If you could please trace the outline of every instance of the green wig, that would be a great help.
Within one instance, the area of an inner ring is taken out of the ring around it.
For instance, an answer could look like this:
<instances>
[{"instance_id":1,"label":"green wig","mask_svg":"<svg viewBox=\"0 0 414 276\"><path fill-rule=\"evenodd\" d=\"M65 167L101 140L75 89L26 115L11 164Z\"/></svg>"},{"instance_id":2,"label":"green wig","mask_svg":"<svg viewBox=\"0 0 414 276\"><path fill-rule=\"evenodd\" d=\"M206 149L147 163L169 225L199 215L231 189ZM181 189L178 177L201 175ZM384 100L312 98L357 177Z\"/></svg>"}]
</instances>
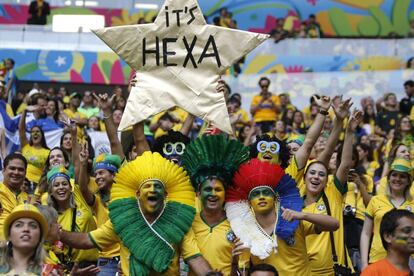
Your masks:
<instances>
[{"instance_id":1,"label":"green wig","mask_svg":"<svg viewBox=\"0 0 414 276\"><path fill-rule=\"evenodd\" d=\"M249 148L246 147L238 141L229 139L223 135L213 135L211 136L203 136L193 141L187 146L183 156L183 166L187 171L190 176L192 184L197 191L199 186L199 185L209 178L217 178L223 181L223 183L226 187L230 184L234 174L238 169L241 164L249 160Z\"/></svg>"}]
</instances>

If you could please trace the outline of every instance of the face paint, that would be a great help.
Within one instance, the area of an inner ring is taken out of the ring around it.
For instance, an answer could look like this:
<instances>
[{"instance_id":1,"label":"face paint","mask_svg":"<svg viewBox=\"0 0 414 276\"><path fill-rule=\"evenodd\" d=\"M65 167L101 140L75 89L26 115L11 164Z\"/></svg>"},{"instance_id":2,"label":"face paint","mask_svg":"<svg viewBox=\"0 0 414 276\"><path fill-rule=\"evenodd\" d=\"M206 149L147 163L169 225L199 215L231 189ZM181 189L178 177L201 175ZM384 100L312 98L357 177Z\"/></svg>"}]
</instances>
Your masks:
<instances>
[{"instance_id":1,"label":"face paint","mask_svg":"<svg viewBox=\"0 0 414 276\"><path fill-rule=\"evenodd\" d=\"M201 184L200 189L200 195L204 210L205 209L220 209L223 207L225 196L225 189L223 183L218 179L208 179Z\"/></svg>"},{"instance_id":2,"label":"face paint","mask_svg":"<svg viewBox=\"0 0 414 276\"><path fill-rule=\"evenodd\" d=\"M279 157L280 147L279 143L275 142L260 141L257 145L258 157L259 160L271 163L272 164L278 164L279 162Z\"/></svg>"},{"instance_id":3,"label":"face paint","mask_svg":"<svg viewBox=\"0 0 414 276\"><path fill-rule=\"evenodd\" d=\"M264 214L274 210L275 206L275 195L271 188L269 187L259 187L254 189L250 192L250 193L248 198L251 206L253 209L255 213Z\"/></svg>"},{"instance_id":4,"label":"face paint","mask_svg":"<svg viewBox=\"0 0 414 276\"><path fill-rule=\"evenodd\" d=\"M185 144L182 142L178 142L174 143L168 142L169 143L165 143L163 149L163 157L174 162L175 163L179 165L181 165L181 158L184 152L185 148Z\"/></svg>"},{"instance_id":5,"label":"face paint","mask_svg":"<svg viewBox=\"0 0 414 276\"><path fill-rule=\"evenodd\" d=\"M164 185L158 180L148 180L142 184L137 194L138 199L142 210L145 214L157 214L162 211L166 194Z\"/></svg>"},{"instance_id":6,"label":"face paint","mask_svg":"<svg viewBox=\"0 0 414 276\"><path fill-rule=\"evenodd\" d=\"M407 244L408 237L405 237L397 236L395 240L396 243L405 245L406 244Z\"/></svg>"}]
</instances>

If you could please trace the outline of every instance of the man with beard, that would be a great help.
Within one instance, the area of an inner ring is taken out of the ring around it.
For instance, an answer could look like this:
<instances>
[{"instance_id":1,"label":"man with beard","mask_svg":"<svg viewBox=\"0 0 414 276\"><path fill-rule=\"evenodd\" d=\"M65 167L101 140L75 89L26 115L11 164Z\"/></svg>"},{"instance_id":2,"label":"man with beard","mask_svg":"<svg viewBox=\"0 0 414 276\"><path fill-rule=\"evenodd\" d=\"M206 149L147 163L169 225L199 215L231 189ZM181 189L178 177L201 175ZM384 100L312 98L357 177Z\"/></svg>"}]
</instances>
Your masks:
<instances>
[{"instance_id":1,"label":"man with beard","mask_svg":"<svg viewBox=\"0 0 414 276\"><path fill-rule=\"evenodd\" d=\"M21 191L21 187L25 181L25 177L27 165L27 162L23 155L16 153L12 153L5 158L4 163L3 176L4 178L3 183L0 183L0 241L4 241L5 237L3 231L3 225L5 219L17 205L22 204L27 202L28 198L27 193Z\"/></svg>"},{"instance_id":2,"label":"man with beard","mask_svg":"<svg viewBox=\"0 0 414 276\"><path fill-rule=\"evenodd\" d=\"M59 231L60 240L72 247L86 249L95 247L105 249L115 243L121 242L121 264L124 275L146 275L155 273L157 275L179 275L178 261L180 253L198 275L203 275L211 270L208 264L202 257L196 247L191 226L195 214L194 201L195 195L189 179L184 170L177 165L163 158L157 153L147 152L123 166L116 176L111 192L111 202L109 206L109 214L110 220L96 230L89 233L79 233Z\"/></svg>"},{"instance_id":3,"label":"man with beard","mask_svg":"<svg viewBox=\"0 0 414 276\"><path fill-rule=\"evenodd\" d=\"M239 142L235 140L230 140L223 135L216 135L212 136L204 136L191 142L187 147L183 157L183 165L190 175L192 183L197 193L198 200L201 200L201 211L197 213L192 226L198 246L202 255L209 263L214 270L222 272L225 275L230 275L231 271L231 267L233 242L235 237L231 229L224 210L225 190L230 184L234 173L242 163L246 162L249 158L249 153L248 148L244 146ZM194 271L190 271L189 275L194 275Z\"/></svg>"}]
</instances>

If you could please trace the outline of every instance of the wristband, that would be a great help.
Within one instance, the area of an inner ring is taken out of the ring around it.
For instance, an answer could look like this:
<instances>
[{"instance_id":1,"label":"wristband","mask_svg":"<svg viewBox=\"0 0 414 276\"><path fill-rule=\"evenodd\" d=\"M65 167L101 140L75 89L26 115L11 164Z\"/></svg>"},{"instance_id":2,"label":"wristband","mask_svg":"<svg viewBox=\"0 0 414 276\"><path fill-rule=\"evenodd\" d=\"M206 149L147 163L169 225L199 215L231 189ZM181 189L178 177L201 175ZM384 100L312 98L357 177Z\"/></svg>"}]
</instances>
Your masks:
<instances>
[{"instance_id":1,"label":"wristband","mask_svg":"<svg viewBox=\"0 0 414 276\"><path fill-rule=\"evenodd\" d=\"M329 115L329 112L325 110L320 110L319 113L326 116Z\"/></svg>"}]
</instances>

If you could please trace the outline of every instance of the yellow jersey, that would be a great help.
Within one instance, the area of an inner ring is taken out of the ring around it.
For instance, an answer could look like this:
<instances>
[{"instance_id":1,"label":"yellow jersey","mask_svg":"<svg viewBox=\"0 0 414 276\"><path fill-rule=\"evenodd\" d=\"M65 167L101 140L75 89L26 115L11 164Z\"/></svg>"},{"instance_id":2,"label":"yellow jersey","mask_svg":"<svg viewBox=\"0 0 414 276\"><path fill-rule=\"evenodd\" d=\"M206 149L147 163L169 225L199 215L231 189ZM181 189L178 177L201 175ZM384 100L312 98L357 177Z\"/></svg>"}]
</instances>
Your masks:
<instances>
[{"instance_id":1,"label":"yellow jersey","mask_svg":"<svg viewBox=\"0 0 414 276\"><path fill-rule=\"evenodd\" d=\"M40 148L36 148L30 145L31 144L26 144L22 149L22 153L25 158L26 158L28 165L27 164L26 178L30 181L35 182L33 183L38 183L42 175L49 153L50 149Z\"/></svg>"},{"instance_id":2,"label":"yellow jersey","mask_svg":"<svg viewBox=\"0 0 414 276\"><path fill-rule=\"evenodd\" d=\"M27 193L23 192L16 194L9 189L4 183L0 183L0 241L4 241L5 240L5 236L3 232L3 229L4 221L9 214L11 213L14 208L20 204L27 203L28 201L28 197Z\"/></svg>"},{"instance_id":3,"label":"yellow jersey","mask_svg":"<svg viewBox=\"0 0 414 276\"><path fill-rule=\"evenodd\" d=\"M113 226L109 219L107 222L97 229L89 233L89 237L92 242L100 251L104 250L115 243L120 243L120 247L121 267L124 275L129 276L129 259L130 253L127 247L123 244L118 236L114 231ZM180 245L174 245L175 251L175 255L168 269L165 273L161 274L155 272L151 272L150 275L163 275L167 276L172 275L180 275L179 266L179 260L180 252L185 262L201 255L198 249L192 229L190 228L189 232L184 236L183 240Z\"/></svg>"},{"instance_id":4,"label":"yellow jersey","mask_svg":"<svg viewBox=\"0 0 414 276\"><path fill-rule=\"evenodd\" d=\"M373 234L373 238L370 251L369 258L369 263L373 263L378 261L386 257L386 251L383 247L381 240L380 231L380 225L384 214L393 209L405 209L410 211L414 211L414 201L404 201L401 206L394 206L393 204L386 195L379 195L372 197L366 209L366 216L373 220L374 229Z\"/></svg>"},{"instance_id":5,"label":"yellow jersey","mask_svg":"<svg viewBox=\"0 0 414 276\"><path fill-rule=\"evenodd\" d=\"M74 199L76 206L76 221L75 219L76 225L72 226L74 210L73 208L69 208L62 213L59 213L58 218L58 223L62 226L63 230L73 232L72 228L74 227L75 232L87 233L95 229L96 229L96 223L92 213L91 209L85 201L79 189L78 185L74 185L72 194L73 192ZM71 262L92 261L96 261L98 258L98 251L95 249L86 250L76 249L72 249ZM67 256L69 248L65 245L64 253L66 258L70 256Z\"/></svg>"},{"instance_id":6,"label":"yellow jersey","mask_svg":"<svg viewBox=\"0 0 414 276\"><path fill-rule=\"evenodd\" d=\"M107 199L103 199L99 194L95 194L95 201L93 206L92 207L94 214L96 219L97 227L99 227L104 224L109 220L109 212L108 208L109 200L109 195ZM119 243L115 243L111 246L110 246L103 251L100 252L100 257L105 258L112 258L120 255L120 247Z\"/></svg>"},{"instance_id":7,"label":"yellow jersey","mask_svg":"<svg viewBox=\"0 0 414 276\"><path fill-rule=\"evenodd\" d=\"M361 194L358 189L357 185L353 182L348 182L347 187L348 185L347 192L345 195L345 202L344 206L348 205L356 209L356 213L355 217L363 221L365 218L365 211L366 207L363 201L363 198ZM372 177L368 176L369 175L364 175L363 178L365 179L366 183L366 189L368 193L372 194L373 192L373 182Z\"/></svg>"},{"instance_id":8,"label":"yellow jersey","mask_svg":"<svg viewBox=\"0 0 414 276\"><path fill-rule=\"evenodd\" d=\"M260 104L260 108L253 114L253 118L255 122L276 121L278 117L278 113L272 108L271 109L272 103L276 106L280 106L280 101L278 96L274 95L270 95L272 96L261 103L262 97L263 99L262 95L255 95L252 100L251 105L252 107L259 106L259 103Z\"/></svg>"},{"instance_id":9,"label":"yellow jersey","mask_svg":"<svg viewBox=\"0 0 414 276\"><path fill-rule=\"evenodd\" d=\"M339 221L340 226L338 230L333 232L335 247L339 264L345 265L345 257L349 258L348 259L348 266L352 266L348 254L345 255L345 250L343 218L343 204L344 196L347 191L347 186L341 184L337 178L331 175L328 177L328 183L324 190L330 206L331 216ZM306 242L310 264L311 271L311 275L333 275L333 263L331 245L329 232L323 232L318 235L311 235L306 237ZM321 196L317 201L305 207L302 211L307 213L327 215L327 210L325 205Z\"/></svg>"},{"instance_id":10,"label":"yellow jersey","mask_svg":"<svg viewBox=\"0 0 414 276\"><path fill-rule=\"evenodd\" d=\"M197 213L193 222L192 227L198 247L201 253L213 269L222 272L225 276L229 276L231 273L232 254L234 234L231 229L229 221L225 219L217 224L212 226L208 225L203 218L202 213ZM189 275L196 275L191 270Z\"/></svg>"},{"instance_id":11,"label":"yellow jersey","mask_svg":"<svg viewBox=\"0 0 414 276\"><path fill-rule=\"evenodd\" d=\"M255 256L251 256L251 260L254 265L266 263L266 264L270 264L276 268L280 276L290 276L309 275L310 271L309 260L306 249L306 236L313 234L315 234L315 229L313 224L305 221L300 221L299 226L295 232L294 237L294 245L288 245L284 240L277 238L278 247L277 248L277 253L273 253L268 257L266 259L262 260Z\"/></svg>"}]
</instances>

